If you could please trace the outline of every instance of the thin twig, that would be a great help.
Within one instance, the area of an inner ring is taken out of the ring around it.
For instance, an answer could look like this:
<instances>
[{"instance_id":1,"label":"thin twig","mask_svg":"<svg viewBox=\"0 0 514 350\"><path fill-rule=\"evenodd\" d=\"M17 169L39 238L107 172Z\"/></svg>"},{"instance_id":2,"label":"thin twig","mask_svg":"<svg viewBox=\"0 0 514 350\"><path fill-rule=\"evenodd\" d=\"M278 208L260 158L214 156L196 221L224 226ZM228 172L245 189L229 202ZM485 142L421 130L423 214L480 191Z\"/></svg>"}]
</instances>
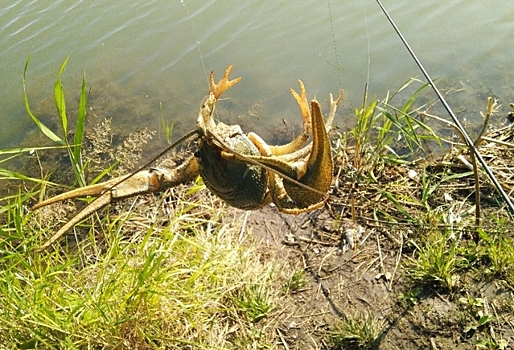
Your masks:
<instances>
[{"instance_id":1,"label":"thin twig","mask_svg":"<svg viewBox=\"0 0 514 350\"><path fill-rule=\"evenodd\" d=\"M286 350L289 350L288 344L287 343L282 335L282 334L279 329L278 327L276 330L283 345Z\"/></svg>"},{"instance_id":2,"label":"thin twig","mask_svg":"<svg viewBox=\"0 0 514 350\"><path fill-rule=\"evenodd\" d=\"M398 270L402 255L403 245L403 235L400 235L401 239L400 240L400 246L398 250L398 255L397 255L395 267L391 276L391 278L389 282L389 290L391 290L393 281L395 277L397 270Z\"/></svg>"},{"instance_id":3,"label":"thin twig","mask_svg":"<svg viewBox=\"0 0 514 350\"><path fill-rule=\"evenodd\" d=\"M471 160L473 164L473 172L475 184L475 226L480 227L481 212L480 197L480 183L477 164L476 158L474 153L470 151Z\"/></svg>"},{"instance_id":4,"label":"thin twig","mask_svg":"<svg viewBox=\"0 0 514 350\"><path fill-rule=\"evenodd\" d=\"M380 242L379 236L377 234L376 238L377 242L377 246L378 250L380 265L382 275L383 274L385 273L383 261L383 259Z\"/></svg>"}]
</instances>

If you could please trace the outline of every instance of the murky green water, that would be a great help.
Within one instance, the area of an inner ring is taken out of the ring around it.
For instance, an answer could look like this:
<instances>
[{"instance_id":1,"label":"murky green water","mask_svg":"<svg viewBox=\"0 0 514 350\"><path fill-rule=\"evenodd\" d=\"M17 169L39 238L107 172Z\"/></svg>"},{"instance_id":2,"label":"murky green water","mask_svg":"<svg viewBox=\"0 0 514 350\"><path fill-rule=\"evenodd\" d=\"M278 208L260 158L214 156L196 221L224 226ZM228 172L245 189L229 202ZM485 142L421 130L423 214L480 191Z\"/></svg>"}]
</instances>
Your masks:
<instances>
[{"instance_id":1,"label":"murky green water","mask_svg":"<svg viewBox=\"0 0 514 350\"><path fill-rule=\"evenodd\" d=\"M382 97L388 89L396 89L412 76L421 75L374 0L332 0L280 1L266 0L236 1L172 0L128 1L16 0L0 10L0 148L15 147L22 142L29 143L34 127L23 107L22 76L25 59L32 53L28 76L28 90L33 108L37 108L40 101L52 97L54 81L62 60L71 55L64 78L65 90L78 92L82 71L86 70L93 112L100 118L113 117L113 124L127 131L146 125L158 131L163 122L179 121L179 131L193 128L199 105L208 88L208 72L213 68L219 77L230 63L235 65L233 76L243 76L243 81L225 95L231 99L223 103L231 113L220 117L232 120L243 114L242 125L266 136L284 119L292 126L299 118L297 107L288 92L289 87L297 88L298 77L305 82L309 96L325 101L329 92L336 93L341 86L346 90L345 107L359 106L368 76L372 95ZM452 0L417 1L399 0L384 0L384 4L433 77L442 77L456 89L465 89L455 94L458 112L464 114L477 103L484 104L488 93L500 98L504 105L514 100L512 85L514 44L514 1ZM101 95L112 91L113 101ZM108 103L118 103L116 108L107 107Z\"/></svg>"}]
</instances>

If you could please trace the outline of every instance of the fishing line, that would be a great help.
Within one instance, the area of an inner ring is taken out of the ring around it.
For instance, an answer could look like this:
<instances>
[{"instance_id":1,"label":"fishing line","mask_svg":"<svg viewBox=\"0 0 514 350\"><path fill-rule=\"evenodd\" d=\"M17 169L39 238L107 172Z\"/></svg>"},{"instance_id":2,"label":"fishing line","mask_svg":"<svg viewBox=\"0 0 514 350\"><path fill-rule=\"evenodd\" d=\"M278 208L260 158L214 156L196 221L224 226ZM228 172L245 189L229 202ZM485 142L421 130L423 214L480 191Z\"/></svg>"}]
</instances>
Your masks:
<instances>
[{"instance_id":1,"label":"fishing line","mask_svg":"<svg viewBox=\"0 0 514 350\"><path fill-rule=\"evenodd\" d=\"M209 84L209 79L205 65L203 55L201 48L199 37L195 27L193 23L193 20L189 11L185 3L185 0L180 0L180 1L184 8L187 14L187 16L190 28L193 33L196 44L197 44L197 48L201 62L205 77L208 84Z\"/></svg>"},{"instance_id":2,"label":"fishing line","mask_svg":"<svg viewBox=\"0 0 514 350\"><path fill-rule=\"evenodd\" d=\"M364 2L362 1L361 0L362 12L363 10L364 19L366 27L367 50L367 54L368 58L367 63L367 77L366 81L368 86L369 86L370 78L370 64L371 60L370 47L370 39L369 28L366 11L364 6Z\"/></svg>"},{"instance_id":3,"label":"fishing line","mask_svg":"<svg viewBox=\"0 0 514 350\"><path fill-rule=\"evenodd\" d=\"M328 8L329 12L329 16L331 28L331 31L333 43L334 53L337 68L339 83L339 90L342 90L342 82L341 67L339 63L335 35L331 6L330 0L327 0Z\"/></svg>"},{"instance_id":4,"label":"fishing line","mask_svg":"<svg viewBox=\"0 0 514 350\"><path fill-rule=\"evenodd\" d=\"M488 166L466 131L434 83L420 61L415 54L391 17L382 4L380 0L376 0L385 15L397 34L400 38L421 71L439 99L451 117L454 123L460 131L468 147L471 148L477 159L492 182L505 201L512 213L514 213L514 206L507 194Z\"/></svg>"}]
</instances>

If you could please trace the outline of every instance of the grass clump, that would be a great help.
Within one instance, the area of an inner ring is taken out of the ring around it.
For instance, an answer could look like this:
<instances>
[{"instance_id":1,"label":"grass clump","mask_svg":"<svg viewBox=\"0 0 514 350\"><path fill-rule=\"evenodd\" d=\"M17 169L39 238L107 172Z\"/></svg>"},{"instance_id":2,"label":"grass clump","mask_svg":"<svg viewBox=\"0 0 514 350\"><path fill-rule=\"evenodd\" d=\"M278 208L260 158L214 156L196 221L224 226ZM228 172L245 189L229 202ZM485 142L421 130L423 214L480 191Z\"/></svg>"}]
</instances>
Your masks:
<instances>
[{"instance_id":1,"label":"grass clump","mask_svg":"<svg viewBox=\"0 0 514 350\"><path fill-rule=\"evenodd\" d=\"M451 291L457 286L459 279L458 269L461 267L461 258L458 253L457 242L446 233L439 231L432 231L426 238L423 243L419 244L413 242L415 249L415 256L409 259L406 265L408 275L415 280L419 280L425 283L433 284L447 291Z\"/></svg>"},{"instance_id":2,"label":"grass clump","mask_svg":"<svg viewBox=\"0 0 514 350\"><path fill-rule=\"evenodd\" d=\"M270 301L270 298L265 287L258 285L252 284L250 285L245 285L243 289L238 292L235 301L251 323L256 323L267 316L273 307Z\"/></svg>"},{"instance_id":3,"label":"grass clump","mask_svg":"<svg viewBox=\"0 0 514 350\"><path fill-rule=\"evenodd\" d=\"M366 349L372 349L377 347L382 337L385 324L385 322L379 319L379 318L368 311L364 311L355 314L337 322L335 328L331 334L331 339L335 346L339 346L343 349L349 348Z\"/></svg>"},{"instance_id":4,"label":"grass clump","mask_svg":"<svg viewBox=\"0 0 514 350\"><path fill-rule=\"evenodd\" d=\"M18 197L18 203L12 203L14 217L2 227L2 239L0 243L0 338L7 347L45 347L62 346L71 348L90 347L113 348L168 348L175 347L197 349L232 348L235 340L256 346L269 341L266 334L261 334L257 340L244 330L252 327L260 331L261 326L255 324L270 315L274 294L272 286L278 282L272 262L261 262L259 253L252 249L237 224L215 225L216 217L207 220L203 217L208 209L212 216L212 209L183 199L176 212L163 227L145 224L137 213L129 214L130 219L111 222L105 234L108 238L85 239L74 249L59 248L47 254L34 255L30 252L40 243L41 232L31 229L16 210L21 201ZM8 241L6 233L10 229L12 238Z\"/></svg>"},{"instance_id":5,"label":"grass clump","mask_svg":"<svg viewBox=\"0 0 514 350\"><path fill-rule=\"evenodd\" d=\"M514 286L514 239L511 237L506 237L496 234L488 234L485 230L481 229L478 232L480 238L479 249L484 258L487 267L486 272L493 277L505 279L511 286Z\"/></svg>"},{"instance_id":6,"label":"grass clump","mask_svg":"<svg viewBox=\"0 0 514 350\"><path fill-rule=\"evenodd\" d=\"M23 84L25 108L27 112L38 128L48 139L52 141L58 146L64 147L67 149L72 169L75 175L75 179L78 185L83 186L86 184L85 179L85 165L82 160L82 149L84 136L86 116L86 88L85 73L84 71L82 82L75 127L73 141L69 140L70 131L68 127L69 119L66 104L66 99L61 78L70 56L65 59L60 68L54 87L54 98L60 124L62 136L59 136L50 129L32 113L29 103L28 96L26 90L26 76L30 60L30 54L26 61L23 76Z\"/></svg>"},{"instance_id":7,"label":"grass clump","mask_svg":"<svg viewBox=\"0 0 514 350\"><path fill-rule=\"evenodd\" d=\"M306 271L304 269L295 270L287 284L287 287L290 292L294 293L298 292L307 286L309 279L308 279Z\"/></svg>"},{"instance_id":8,"label":"grass clump","mask_svg":"<svg viewBox=\"0 0 514 350\"><path fill-rule=\"evenodd\" d=\"M440 139L435 132L428 124L418 117L420 108L412 108L414 102L427 86L423 84L405 101L401 107L393 107L394 98L414 83L419 81L412 78L392 95L387 94L382 101L374 100L369 102L367 92L365 92L362 107L355 110L355 114L357 123L350 133L355 145L355 156L352 162L358 174L368 174L372 176L374 171L381 168L384 163L403 164L407 163L409 159L420 152L426 156L426 149L423 142L434 141L441 145Z\"/></svg>"}]
</instances>

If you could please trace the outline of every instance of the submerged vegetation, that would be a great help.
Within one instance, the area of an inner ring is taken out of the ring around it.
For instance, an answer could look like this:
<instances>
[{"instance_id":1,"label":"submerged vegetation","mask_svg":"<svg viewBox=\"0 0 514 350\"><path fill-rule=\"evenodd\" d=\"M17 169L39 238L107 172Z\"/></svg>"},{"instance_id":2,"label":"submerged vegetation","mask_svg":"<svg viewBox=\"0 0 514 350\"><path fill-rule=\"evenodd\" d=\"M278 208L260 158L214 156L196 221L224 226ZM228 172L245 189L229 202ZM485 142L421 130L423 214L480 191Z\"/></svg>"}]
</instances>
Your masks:
<instances>
[{"instance_id":1,"label":"submerged vegetation","mask_svg":"<svg viewBox=\"0 0 514 350\"><path fill-rule=\"evenodd\" d=\"M437 127L428 106L415 103L427 86L412 79L398 93L417 85L409 98L397 103L393 93L380 101L364 99L361 107L355 110L355 126L350 131L332 130L335 165L335 182L326 208L298 216L286 216L269 207L250 213L228 208L198 181L189 186L178 187L156 196L146 195L120 201L82 223L52 251L33 253L76 208L72 202L53 205L34 212L27 209L57 189L53 174L40 178L8 170L4 164L23 153L44 154L50 147L0 151L0 174L3 181L17 181L19 191L0 197L0 342L7 348L145 348L210 349L321 349L422 347L503 349L514 344L514 253L512 219L491 183L471 161L469 150L463 144L440 137L442 128L454 129L450 122ZM113 152L108 118L99 128L86 128L86 84L83 78L76 116L70 117L61 80L67 61L59 69L54 94L61 135L44 125L31 110L25 93L26 110L43 134L68 154L69 168L75 177L65 185L80 186L97 182L108 176L122 174L135 166L142 154L141 147L152 134L148 129L131 135ZM488 124L499 107L488 101L484 129L475 142L506 189L511 188L513 127Z\"/></svg>"}]
</instances>

